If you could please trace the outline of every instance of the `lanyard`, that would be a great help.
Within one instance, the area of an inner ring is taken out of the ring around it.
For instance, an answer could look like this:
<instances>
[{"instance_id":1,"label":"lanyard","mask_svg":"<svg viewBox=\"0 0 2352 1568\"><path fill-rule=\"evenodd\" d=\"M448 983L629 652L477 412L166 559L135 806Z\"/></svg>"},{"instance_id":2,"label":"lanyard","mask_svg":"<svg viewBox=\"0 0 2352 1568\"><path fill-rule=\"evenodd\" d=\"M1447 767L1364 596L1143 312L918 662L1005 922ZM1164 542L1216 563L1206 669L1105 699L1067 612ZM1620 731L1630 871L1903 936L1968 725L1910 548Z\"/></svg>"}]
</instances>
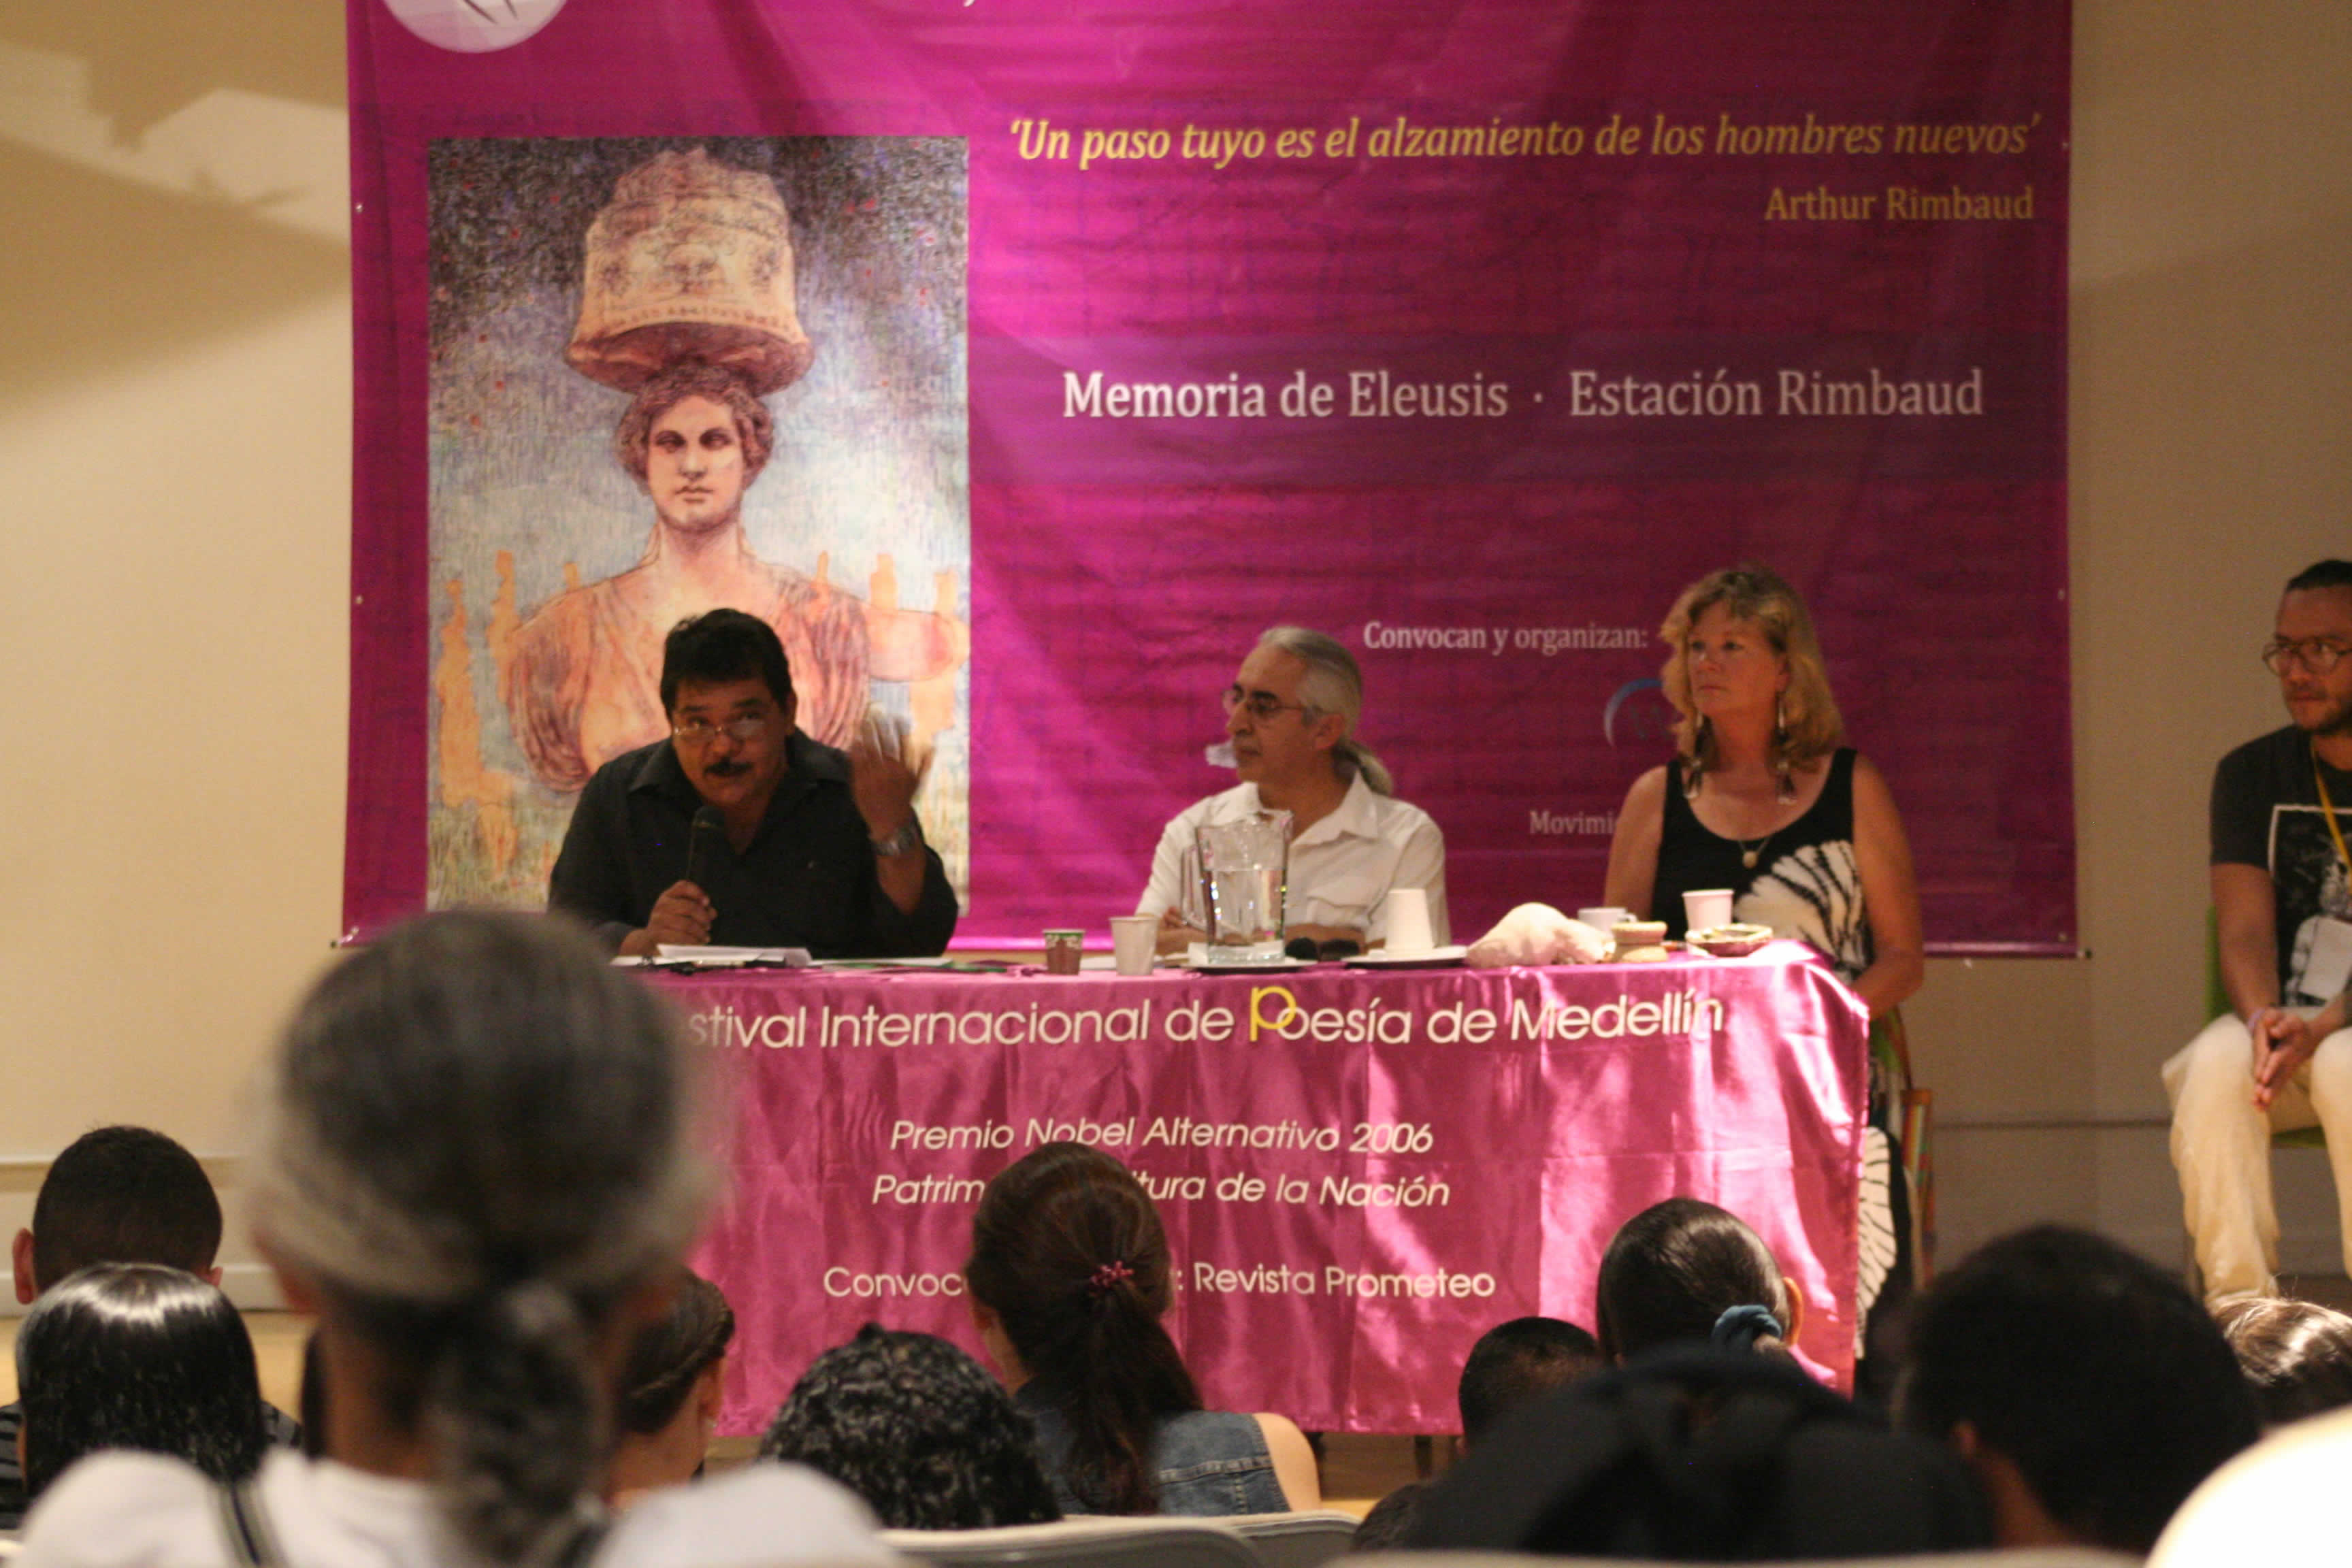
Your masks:
<instances>
[{"instance_id":1,"label":"lanyard","mask_svg":"<svg viewBox=\"0 0 2352 1568\"><path fill-rule=\"evenodd\" d=\"M2348 870L2352 870L2352 852L2347 852L2345 837L2337 822L2335 811L2315 749L2312 757L2315 779L2321 805L2338 857L2343 859Z\"/></svg>"}]
</instances>

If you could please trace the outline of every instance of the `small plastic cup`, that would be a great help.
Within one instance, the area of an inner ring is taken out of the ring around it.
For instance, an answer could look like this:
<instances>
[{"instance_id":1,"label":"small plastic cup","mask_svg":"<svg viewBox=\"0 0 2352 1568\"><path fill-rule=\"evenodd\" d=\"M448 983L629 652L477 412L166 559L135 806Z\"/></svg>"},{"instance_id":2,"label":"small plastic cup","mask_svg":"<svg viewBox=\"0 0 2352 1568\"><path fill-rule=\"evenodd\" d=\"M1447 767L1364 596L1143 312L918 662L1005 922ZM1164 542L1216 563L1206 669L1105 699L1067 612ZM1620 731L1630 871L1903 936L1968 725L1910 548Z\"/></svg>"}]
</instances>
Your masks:
<instances>
[{"instance_id":1,"label":"small plastic cup","mask_svg":"<svg viewBox=\"0 0 2352 1568\"><path fill-rule=\"evenodd\" d=\"M1433 945L1426 890L1419 889L1394 889L1387 895L1385 950L1391 956L1405 956L1428 952Z\"/></svg>"},{"instance_id":2,"label":"small plastic cup","mask_svg":"<svg viewBox=\"0 0 2352 1568\"><path fill-rule=\"evenodd\" d=\"M1731 923L1734 892L1729 889L1687 890L1683 894L1686 933L1695 934Z\"/></svg>"},{"instance_id":3,"label":"small plastic cup","mask_svg":"<svg viewBox=\"0 0 2352 1568\"><path fill-rule=\"evenodd\" d=\"M1153 969L1160 921L1157 917L1143 915L1111 917L1109 923L1112 934L1116 972L1122 976L1148 975Z\"/></svg>"}]
</instances>

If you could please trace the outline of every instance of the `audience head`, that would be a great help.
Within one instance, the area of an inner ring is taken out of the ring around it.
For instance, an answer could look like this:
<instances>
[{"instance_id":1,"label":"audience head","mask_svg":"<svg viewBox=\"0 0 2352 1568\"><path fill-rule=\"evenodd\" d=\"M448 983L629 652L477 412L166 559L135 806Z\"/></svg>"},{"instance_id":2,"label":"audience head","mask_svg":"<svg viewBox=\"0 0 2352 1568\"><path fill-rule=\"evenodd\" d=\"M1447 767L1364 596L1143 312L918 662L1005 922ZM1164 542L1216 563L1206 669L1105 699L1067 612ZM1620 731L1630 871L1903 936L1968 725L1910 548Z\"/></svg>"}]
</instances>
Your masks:
<instances>
[{"instance_id":1,"label":"audience head","mask_svg":"<svg viewBox=\"0 0 2352 1568\"><path fill-rule=\"evenodd\" d=\"M360 1427L422 1442L452 1525L471 1552L499 1563L548 1555L572 1541L605 1452L623 1357L702 1216L710 1185L695 1063L655 993L611 967L582 934L559 921L518 915L450 912L399 926L329 973L295 1014L270 1068L254 1185L257 1233L295 1300L319 1311L335 1437Z\"/></svg>"},{"instance_id":2,"label":"audience head","mask_svg":"<svg viewBox=\"0 0 2352 1568\"><path fill-rule=\"evenodd\" d=\"M1714 1351L1704 1346L1663 1351L1591 1377L1510 1414L1419 1502L1407 1543L1414 1547L1700 1562L1793 1560L1952 1551L1987 1544L1990 1534L1981 1501L1958 1458L1939 1444L1879 1428L1786 1358Z\"/></svg>"},{"instance_id":3,"label":"audience head","mask_svg":"<svg viewBox=\"0 0 2352 1568\"><path fill-rule=\"evenodd\" d=\"M617 1416L619 1439L607 1474L607 1494L617 1496L691 1479L701 1469L722 1401L725 1359L736 1328L735 1316L719 1288L681 1265L670 1273L675 1289L667 1313L637 1332L624 1379Z\"/></svg>"},{"instance_id":4,"label":"audience head","mask_svg":"<svg viewBox=\"0 0 2352 1568\"><path fill-rule=\"evenodd\" d=\"M2101 1237L2063 1226L2038 1226L1996 1240L1948 1271L1920 1300L1911 1328L1910 1362L1896 1400L1901 1419L1911 1430L1952 1443L1985 1483L2003 1545L2059 1539L2145 1554L2175 1509L2206 1476L2258 1435L2255 1399L2220 1331L2202 1307L2171 1275Z\"/></svg>"},{"instance_id":5,"label":"audience head","mask_svg":"<svg viewBox=\"0 0 2352 1568\"><path fill-rule=\"evenodd\" d=\"M1575 1324L1543 1316L1526 1316L1506 1321L1482 1334L1466 1358L1458 1384L1457 1396L1465 1446L1475 1444L1493 1422L1509 1411L1601 1368L1606 1364L1593 1335Z\"/></svg>"},{"instance_id":6,"label":"audience head","mask_svg":"<svg viewBox=\"0 0 2352 1568\"><path fill-rule=\"evenodd\" d=\"M2217 1308L2212 1315L2255 1393L2264 1424L2277 1426L2352 1404L2352 1316L2311 1302L2249 1296L2232 1300Z\"/></svg>"},{"instance_id":7,"label":"audience head","mask_svg":"<svg viewBox=\"0 0 2352 1568\"><path fill-rule=\"evenodd\" d=\"M1045 1143L997 1175L985 1188L974 1217L973 1248L965 1270L976 1321L992 1353L1018 1363L1003 1367L1010 1383L1034 1378L1039 1394L1068 1421L1073 1442L1066 1479L1089 1506L1112 1513L1150 1512L1157 1500L1149 1458L1156 1417L1202 1408L1195 1384L1159 1320L1171 1301L1170 1257L1158 1213L1137 1179L1112 1156L1076 1142Z\"/></svg>"},{"instance_id":8,"label":"audience head","mask_svg":"<svg viewBox=\"0 0 2352 1568\"><path fill-rule=\"evenodd\" d=\"M816 1357L779 1408L761 1447L761 1457L807 1465L858 1492L887 1528L962 1530L1051 1521L1062 1517L1036 1454L1033 1425L987 1372L958 1347L934 1336L867 1325L854 1339Z\"/></svg>"},{"instance_id":9,"label":"audience head","mask_svg":"<svg viewBox=\"0 0 2352 1568\"><path fill-rule=\"evenodd\" d=\"M1733 621L1748 623L1787 663L1788 683L1782 694L1774 762L1780 769L1795 768L1835 751L1843 736L1843 723L1832 692L1822 651L1808 611L1793 587L1768 568L1744 565L1709 574L1684 590L1669 612L1659 634L1671 651L1662 672L1663 691L1679 716L1675 731L1683 758L1701 771L1715 764L1714 741L1698 712L1692 688L1688 648L1693 627L1709 610L1719 606Z\"/></svg>"},{"instance_id":10,"label":"audience head","mask_svg":"<svg viewBox=\"0 0 2352 1568\"><path fill-rule=\"evenodd\" d=\"M1596 1291L1598 1343L1604 1357L1618 1363L1659 1346L1696 1342L1739 1349L1779 1349L1797 1334L1797 1300L1769 1247L1749 1226L1721 1207L1692 1198L1675 1197L1652 1206L1622 1225L1603 1255ZM1773 1321L1766 1325L1761 1314L1739 1310L1758 1307Z\"/></svg>"},{"instance_id":11,"label":"audience head","mask_svg":"<svg viewBox=\"0 0 2352 1568\"><path fill-rule=\"evenodd\" d=\"M268 1442L252 1343L237 1310L213 1284L179 1269L144 1263L103 1263L75 1272L44 1294L19 1328L16 1349L27 1497L36 1497L77 1458L103 1448L134 1449L182 1458L217 1480L240 1480L258 1468Z\"/></svg>"},{"instance_id":12,"label":"audience head","mask_svg":"<svg viewBox=\"0 0 2352 1568\"><path fill-rule=\"evenodd\" d=\"M1351 1536L1350 1550L1355 1552L1388 1551L1404 1547L1418 1521L1422 1502L1437 1481L1433 1478L1407 1483L1388 1492L1365 1513Z\"/></svg>"},{"instance_id":13,"label":"audience head","mask_svg":"<svg viewBox=\"0 0 2352 1568\"><path fill-rule=\"evenodd\" d=\"M163 1132L132 1126L109 1126L85 1133L54 1159L36 1198L32 1226L16 1237L14 1263L18 1300L28 1305L45 1289L82 1268L100 1262L145 1262L182 1270L218 1283L215 1260L222 1235L222 1215L213 1185L194 1155Z\"/></svg>"}]
</instances>

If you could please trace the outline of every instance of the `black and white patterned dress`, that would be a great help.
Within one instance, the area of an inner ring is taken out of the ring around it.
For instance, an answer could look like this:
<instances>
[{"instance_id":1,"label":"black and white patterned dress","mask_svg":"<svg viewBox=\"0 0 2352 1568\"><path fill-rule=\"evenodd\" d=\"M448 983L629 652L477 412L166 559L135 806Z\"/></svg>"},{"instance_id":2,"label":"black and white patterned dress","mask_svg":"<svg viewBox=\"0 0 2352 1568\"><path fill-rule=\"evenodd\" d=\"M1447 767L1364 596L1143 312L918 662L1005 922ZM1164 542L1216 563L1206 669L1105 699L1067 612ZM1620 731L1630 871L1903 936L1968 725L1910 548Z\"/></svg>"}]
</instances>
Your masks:
<instances>
[{"instance_id":1,"label":"black and white patterned dress","mask_svg":"<svg viewBox=\"0 0 2352 1568\"><path fill-rule=\"evenodd\" d=\"M1770 927L1778 936L1801 939L1820 950L1849 984L1871 965L1873 952L1854 844L1853 793L1854 749L1835 752L1821 795L1799 819L1759 843L1719 837L1700 823L1685 791L1683 762L1671 762L1652 910L1674 939L1685 935L1682 894L1690 889L1729 888L1734 891L1734 919ZM1859 1317L1865 1318L1901 1258L1891 1189L1895 1162L1881 1094L1873 1092L1871 1123L1864 1135L1857 1290ZM1759 850L1753 868L1743 858L1751 845Z\"/></svg>"}]
</instances>

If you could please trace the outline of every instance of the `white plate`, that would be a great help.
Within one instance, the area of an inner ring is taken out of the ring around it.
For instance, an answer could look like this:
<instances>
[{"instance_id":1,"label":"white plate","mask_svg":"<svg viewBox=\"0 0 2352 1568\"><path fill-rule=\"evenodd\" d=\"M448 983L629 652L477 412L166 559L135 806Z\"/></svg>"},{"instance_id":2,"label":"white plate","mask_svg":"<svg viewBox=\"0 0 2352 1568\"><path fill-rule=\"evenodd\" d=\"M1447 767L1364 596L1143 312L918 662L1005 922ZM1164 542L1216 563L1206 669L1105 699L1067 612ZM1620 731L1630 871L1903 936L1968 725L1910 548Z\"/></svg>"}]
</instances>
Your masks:
<instances>
[{"instance_id":1,"label":"white plate","mask_svg":"<svg viewBox=\"0 0 2352 1568\"><path fill-rule=\"evenodd\" d=\"M1308 962L1286 956L1278 959L1222 963L1216 963L1202 959L1189 962L1185 966L1197 973L1246 973L1280 972L1309 967Z\"/></svg>"},{"instance_id":2,"label":"white plate","mask_svg":"<svg viewBox=\"0 0 2352 1568\"><path fill-rule=\"evenodd\" d=\"M1451 967L1461 964L1466 957L1467 946L1454 945L1433 948L1423 952L1393 954L1379 952L1347 958L1342 963L1350 967L1413 969Z\"/></svg>"}]
</instances>

